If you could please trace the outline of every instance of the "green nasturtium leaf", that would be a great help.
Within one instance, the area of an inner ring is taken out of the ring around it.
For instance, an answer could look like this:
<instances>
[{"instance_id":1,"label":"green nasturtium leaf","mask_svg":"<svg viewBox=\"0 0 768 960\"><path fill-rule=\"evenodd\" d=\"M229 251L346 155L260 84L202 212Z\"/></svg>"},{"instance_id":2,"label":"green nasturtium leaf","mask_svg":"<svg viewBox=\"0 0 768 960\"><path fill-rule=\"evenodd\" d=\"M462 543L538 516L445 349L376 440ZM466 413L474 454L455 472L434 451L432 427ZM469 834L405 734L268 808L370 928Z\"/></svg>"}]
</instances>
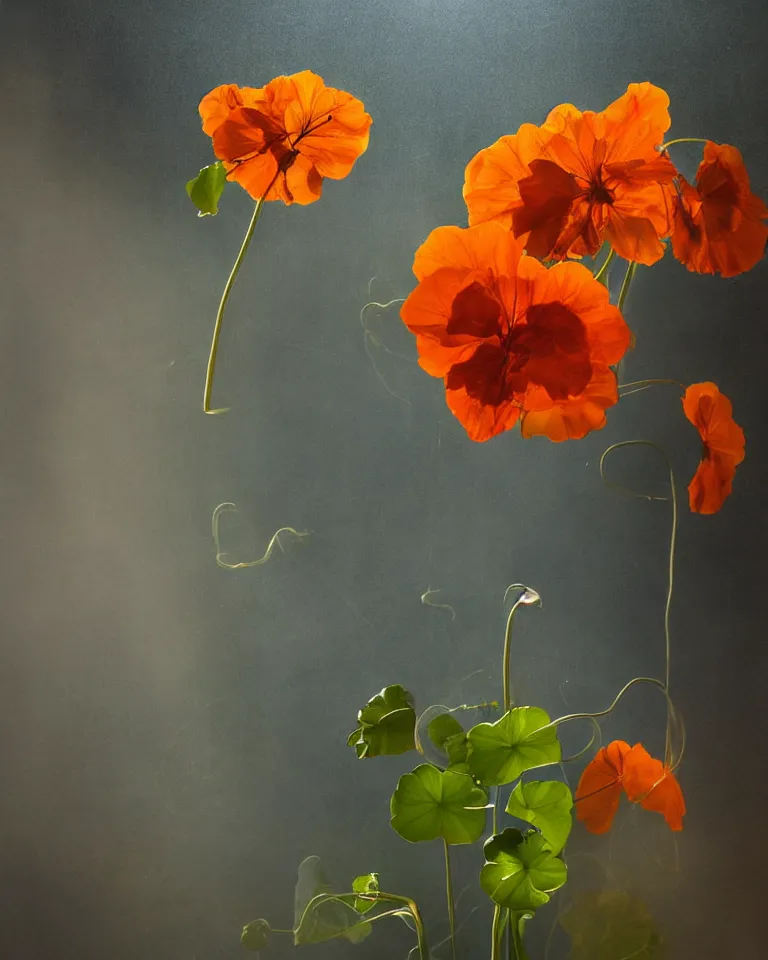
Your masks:
<instances>
[{"instance_id":1,"label":"green nasturtium leaf","mask_svg":"<svg viewBox=\"0 0 768 960\"><path fill-rule=\"evenodd\" d=\"M555 726L548 726L551 720L545 711L537 707L523 706L511 709L495 723L484 722L475 726L468 732L469 750L468 761L470 773L486 785L501 785L513 782L526 770L561 761L562 753Z\"/></svg>"},{"instance_id":2,"label":"green nasturtium leaf","mask_svg":"<svg viewBox=\"0 0 768 960\"><path fill-rule=\"evenodd\" d=\"M446 755L448 762L448 768L456 772L467 773L468 742L466 732L460 723L448 712L434 717L429 723L427 727L428 736L437 749Z\"/></svg>"},{"instance_id":3,"label":"green nasturtium leaf","mask_svg":"<svg viewBox=\"0 0 768 960\"><path fill-rule=\"evenodd\" d=\"M379 893L379 877L378 873L370 873L355 878L352 885L352 890L358 894ZM354 909L361 914L368 912L376 904L375 900L356 897L354 901Z\"/></svg>"},{"instance_id":4,"label":"green nasturtium leaf","mask_svg":"<svg viewBox=\"0 0 768 960\"><path fill-rule=\"evenodd\" d=\"M416 719L413 696L400 685L391 685L386 687L369 701L358 713L358 726L348 738L347 743L355 748L358 758L369 758L381 755L396 755L404 753L415 748L414 732Z\"/></svg>"},{"instance_id":5,"label":"green nasturtium leaf","mask_svg":"<svg viewBox=\"0 0 768 960\"><path fill-rule=\"evenodd\" d=\"M586 891L578 894L570 905L558 918L561 925L571 938L570 960L657 960L662 960L665 953L663 940L657 932L653 918L644 904L623 891L617 890Z\"/></svg>"},{"instance_id":6,"label":"green nasturtium leaf","mask_svg":"<svg viewBox=\"0 0 768 960\"><path fill-rule=\"evenodd\" d=\"M264 919L258 919L243 927L241 938L241 943L246 949L254 951L259 951L265 947L271 930L269 923Z\"/></svg>"},{"instance_id":7,"label":"green nasturtium leaf","mask_svg":"<svg viewBox=\"0 0 768 960\"><path fill-rule=\"evenodd\" d=\"M218 203L226 184L226 171L222 162L218 161L201 169L196 177L187 182L186 191L198 210L198 216L214 215L218 214Z\"/></svg>"},{"instance_id":8,"label":"green nasturtium leaf","mask_svg":"<svg viewBox=\"0 0 768 960\"><path fill-rule=\"evenodd\" d=\"M525 834L514 828L507 828L500 834L492 836L484 845L484 854L487 861L482 868L480 878L481 886L493 901L514 911L534 911L548 902L551 893L563 886L567 878L567 870L563 861L554 855L549 844L540 833L531 830Z\"/></svg>"},{"instance_id":9,"label":"green nasturtium leaf","mask_svg":"<svg viewBox=\"0 0 768 960\"><path fill-rule=\"evenodd\" d=\"M565 845L572 827L572 816L573 798L569 787L561 781L521 781L512 792L506 807L506 812L538 828L545 839L550 845L554 854L559 853Z\"/></svg>"},{"instance_id":10,"label":"green nasturtium leaf","mask_svg":"<svg viewBox=\"0 0 768 960\"><path fill-rule=\"evenodd\" d=\"M318 856L310 856L300 864L295 892L294 909L294 941L296 945L321 942L342 936L354 943L361 942L371 931L371 925L345 899L333 895L331 886L321 866Z\"/></svg>"},{"instance_id":11,"label":"green nasturtium leaf","mask_svg":"<svg viewBox=\"0 0 768 960\"><path fill-rule=\"evenodd\" d=\"M487 795L468 775L449 770L443 771L430 764L423 764L401 777L391 800L391 824L397 833L412 843L442 838L449 844L474 843L485 830Z\"/></svg>"}]
</instances>

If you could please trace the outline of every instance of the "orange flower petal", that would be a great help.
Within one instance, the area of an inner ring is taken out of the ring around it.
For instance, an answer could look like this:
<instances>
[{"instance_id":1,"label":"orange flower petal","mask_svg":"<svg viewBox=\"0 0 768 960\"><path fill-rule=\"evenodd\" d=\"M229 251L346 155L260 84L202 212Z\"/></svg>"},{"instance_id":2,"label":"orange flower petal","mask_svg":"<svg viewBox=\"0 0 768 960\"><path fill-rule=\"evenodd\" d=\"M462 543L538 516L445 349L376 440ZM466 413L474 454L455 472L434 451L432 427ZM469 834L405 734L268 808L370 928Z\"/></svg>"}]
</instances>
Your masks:
<instances>
[{"instance_id":1,"label":"orange flower petal","mask_svg":"<svg viewBox=\"0 0 768 960\"><path fill-rule=\"evenodd\" d=\"M583 392L578 396L554 403L542 387L528 389L524 402L525 411L521 425L522 436L528 438L537 435L545 436L555 442L582 438L591 431L601 429L606 423L605 410L619 401L616 376L609 367L594 366L592 378Z\"/></svg>"},{"instance_id":2,"label":"orange flower petal","mask_svg":"<svg viewBox=\"0 0 768 960\"><path fill-rule=\"evenodd\" d=\"M682 401L685 415L698 430L703 444L703 456L698 468L688 488L690 509L694 512L709 514L717 512L731 491L737 465L744 459L745 441L743 430L733 421L731 401L711 382L703 382L688 386Z\"/></svg>"},{"instance_id":3,"label":"orange flower petal","mask_svg":"<svg viewBox=\"0 0 768 960\"><path fill-rule=\"evenodd\" d=\"M623 741L614 741L605 747L601 748L582 773L575 795L576 815L589 831L596 834L602 834L609 830L619 806L621 794L624 769L624 759L630 750L629 744Z\"/></svg>"},{"instance_id":4,"label":"orange flower petal","mask_svg":"<svg viewBox=\"0 0 768 960\"><path fill-rule=\"evenodd\" d=\"M686 809L682 791L673 773L667 769L661 761L651 757L641 744L635 744L624 758L624 788L631 802L638 803L646 810L661 813L671 829L677 831L682 830L682 819L685 814Z\"/></svg>"},{"instance_id":5,"label":"orange flower petal","mask_svg":"<svg viewBox=\"0 0 768 960\"><path fill-rule=\"evenodd\" d=\"M659 239L671 232L668 187L677 173L667 157L658 155L657 147L670 124L667 93L648 83L630 84L626 93L601 113L582 112L568 103L555 108L541 127L523 125L516 135L505 137L473 158L466 170L464 193L471 225L493 219L510 228L524 243L528 253L546 260L595 254L604 239L608 239L621 256L650 265L660 258L665 250Z\"/></svg>"},{"instance_id":6,"label":"orange flower petal","mask_svg":"<svg viewBox=\"0 0 768 960\"><path fill-rule=\"evenodd\" d=\"M323 178L341 179L349 173L356 159L367 149L371 120L360 101L345 92L326 86L320 77L309 70L292 75L277 77L262 88L241 88L231 84L217 87L202 99L200 109L204 131L212 136L215 155L224 161L231 179L241 184L254 198L304 204L317 200L321 194Z\"/></svg>"},{"instance_id":7,"label":"orange flower petal","mask_svg":"<svg viewBox=\"0 0 768 960\"><path fill-rule=\"evenodd\" d=\"M734 146L707 141L697 175L695 188L681 177L674 208L674 225L672 243L674 255L692 271L706 274L719 273L725 277L731 277L750 269L763 257L768 239L768 227L764 222L768 217L768 210L760 198L751 192L749 178L740 153Z\"/></svg>"}]
</instances>

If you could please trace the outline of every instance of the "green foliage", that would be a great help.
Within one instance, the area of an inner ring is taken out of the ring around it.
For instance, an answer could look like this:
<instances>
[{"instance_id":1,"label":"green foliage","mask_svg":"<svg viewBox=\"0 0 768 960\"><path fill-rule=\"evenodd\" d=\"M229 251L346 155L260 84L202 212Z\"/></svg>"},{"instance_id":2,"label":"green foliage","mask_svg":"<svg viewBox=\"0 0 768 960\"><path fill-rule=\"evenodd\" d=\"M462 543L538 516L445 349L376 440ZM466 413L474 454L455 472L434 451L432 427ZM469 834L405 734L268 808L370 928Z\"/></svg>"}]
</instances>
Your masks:
<instances>
[{"instance_id":1,"label":"green foliage","mask_svg":"<svg viewBox=\"0 0 768 960\"><path fill-rule=\"evenodd\" d=\"M296 945L321 942L342 936L354 943L361 942L371 931L371 926L344 898L334 895L330 884L316 856L310 856L300 863L294 901L294 941Z\"/></svg>"},{"instance_id":2,"label":"green foliage","mask_svg":"<svg viewBox=\"0 0 768 960\"><path fill-rule=\"evenodd\" d=\"M521 781L511 793L506 808L506 812L538 828L546 841L550 844L553 853L559 853L564 847L571 830L573 799L570 789L565 783L558 781Z\"/></svg>"},{"instance_id":3,"label":"green foliage","mask_svg":"<svg viewBox=\"0 0 768 960\"><path fill-rule=\"evenodd\" d=\"M524 706L511 709L495 723L482 723L475 726L468 732L469 750L468 761L470 773L485 785L501 785L513 782L526 770L561 761L562 754L556 728L548 725L551 720L545 711L536 707Z\"/></svg>"},{"instance_id":4,"label":"green foliage","mask_svg":"<svg viewBox=\"0 0 768 960\"><path fill-rule=\"evenodd\" d=\"M554 855L550 846L540 833L531 830L525 834L514 828L507 828L501 834L495 835L486 842L484 849L486 864L481 868L480 885L493 901L514 911L534 911L548 902L552 892L558 889L567 881L567 871L564 862Z\"/></svg>"},{"instance_id":5,"label":"green foliage","mask_svg":"<svg viewBox=\"0 0 768 960\"><path fill-rule=\"evenodd\" d=\"M434 717L427 726L428 735L433 744L446 755L448 762L448 768L456 772L463 773L468 773L467 759L468 751L468 742L466 732L460 723L449 712Z\"/></svg>"},{"instance_id":6,"label":"green foliage","mask_svg":"<svg viewBox=\"0 0 768 960\"><path fill-rule=\"evenodd\" d=\"M258 919L243 927L241 938L241 943L247 950L258 951L264 948L267 942L271 928L268 922L264 919Z\"/></svg>"},{"instance_id":7,"label":"green foliage","mask_svg":"<svg viewBox=\"0 0 768 960\"><path fill-rule=\"evenodd\" d=\"M414 735L416 718L413 696L400 685L391 685L386 687L369 701L358 713L358 726L348 738L347 743L355 748L358 758L369 758L381 755L396 755L404 753L415 748Z\"/></svg>"},{"instance_id":8,"label":"green foliage","mask_svg":"<svg viewBox=\"0 0 768 960\"><path fill-rule=\"evenodd\" d=\"M475 784L471 777L451 770L442 771L430 764L423 764L401 777L391 800L391 824L398 834L412 843L442 838L449 844L474 843L485 830L487 793Z\"/></svg>"},{"instance_id":9,"label":"green foliage","mask_svg":"<svg viewBox=\"0 0 768 960\"><path fill-rule=\"evenodd\" d=\"M358 894L379 893L379 877L378 873L370 873L356 877L352 885L352 890ZM354 908L358 913L363 914L367 912L376 904L375 900L356 897L354 901Z\"/></svg>"},{"instance_id":10,"label":"green foliage","mask_svg":"<svg viewBox=\"0 0 768 960\"><path fill-rule=\"evenodd\" d=\"M654 921L646 906L623 891L613 890L582 892L575 897L571 905L559 916L559 922L571 938L570 960L623 960L630 957L634 960L662 960L665 953L663 941L656 930Z\"/></svg>"},{"instance_id":11,"label":"green foliage","mask_svg":"<svg viewBox=\"0 0 768 960\"><path fill-rule=\"evenodd\" d=\"M218 214L218 203L226 184L226 171L221 160L201 169L196 177L187 182L186 191L198 210L198 217Z\"/></svg>"}]
</instances>

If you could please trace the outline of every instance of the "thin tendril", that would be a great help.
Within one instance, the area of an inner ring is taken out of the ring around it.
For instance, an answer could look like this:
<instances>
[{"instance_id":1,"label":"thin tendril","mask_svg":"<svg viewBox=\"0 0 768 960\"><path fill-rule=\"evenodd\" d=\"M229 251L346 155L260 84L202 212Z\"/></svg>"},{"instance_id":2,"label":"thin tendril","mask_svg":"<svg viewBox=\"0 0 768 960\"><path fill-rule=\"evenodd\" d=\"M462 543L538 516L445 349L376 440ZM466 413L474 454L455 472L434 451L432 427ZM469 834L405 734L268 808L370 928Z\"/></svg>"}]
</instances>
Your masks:
<instances>
[{"instance_id":1,"label":"thin tendril","mask_svg":"<svg viewBox=\"0 0 768 960\"><path fill-rule=\"evenodd\" d=\"M281 527L274 534L270 540L263 556L256 560L231 564L221 559L227 554L220 549L219 519L222 512L238 512L235 503L227 502L218 505L212 513L212 532L216 553L215 559L218 566L225 569L234 570L248 568L265 564L269 559L275 547L280 545L279 538L281 533L287 533L298 539L310 536L309 531L298 531L291 527Z\"/></svg>"},{"instance_id":2,"label":"thin tendril","mask_svg":"<svg viewBox=\"0 0 768 960\"><path fill-rule=\"evenodd\" d=\"M560 762L562 764L575 761L579 759L590 750L594 743L601 740L602 732L600 727L595 718L590 718L593 726L593 731L589 741L583 748L574 754L562 759ZM565 776L565 771L563 770L563 776Z\"/></svg>"},{"instance_id":3,"label":"thin tendril","mask_svg":"<svg viewBox=\"0 0 768 960\"><path fill-rule=\"evenodd\" d=\"M396 298L386 303L371 301L365 304L360 311L360 320L364 335L364 347L369 360L379 381L385 389L392 397L401 401L410 407L411 403L408 399L400 395L388 385L380 370L370 347L371 343L393 356L403 360L411 361L411 358L390 349L369 329L365 321L365 311L372 307L385 309L399 302L404 302L404 298ZM370 294L370 282L369 284L369 296Z\"/></svg>"},{"instance_id":4,"label":"thin tendril","mask_svg":"<svg viewBox=\"0 0 768 960\"><path fill-rule=\"evenodd\" d=\"M441 590L428 587L426 591L421 595L421 603L426 606L429 606L436 609L443 609L451 612L452 620L456 620L456 614L454 609L451 605L442 603L436 603L431 600L431 596L435 596L441 592Z\"/></svg>"},{"instance_id":5,"label":"thin tendril","mask_svg":"<svg viewBox=\"0 0 768 960\"><path fill-rule=\"evenodd\" d=\"M669 694L671 658L671 643L670 616L674 585L674 571L678 518L678 509L675 474L666 452L658 445L651 441L641 440L632 440L613 444L604 451L600 461L600 476L606 482L604 467L606 459L616 449L631 446L648 446L654 449L663 457L668 469L672 511L670 541L668 560L668 587L664 615L665 653L665 675L664 690L670 705ZM668 707L665 741L665 763L669 766L671 762L671 713ZM651 499L651 497L632 491L628 491L635 496Z\"/></svg>"},{"instance_id":6,"label":"thin tendril","mask_svg":"<svg viewBox=\"0 0 768 960\"><path fill-rule=\"evenodd\" d=\"M257 202L250 222L233 267L228 278L221 298L216 317L206 373L203 398L203 411L207 414L213 415L222 414L228 411L228 407L212 409L210 405L219 340L224 314L228 299L249 246L257 223L259 219L267 196L279 175L279 170L264 193Z\"/></svg>"}]
</instances>

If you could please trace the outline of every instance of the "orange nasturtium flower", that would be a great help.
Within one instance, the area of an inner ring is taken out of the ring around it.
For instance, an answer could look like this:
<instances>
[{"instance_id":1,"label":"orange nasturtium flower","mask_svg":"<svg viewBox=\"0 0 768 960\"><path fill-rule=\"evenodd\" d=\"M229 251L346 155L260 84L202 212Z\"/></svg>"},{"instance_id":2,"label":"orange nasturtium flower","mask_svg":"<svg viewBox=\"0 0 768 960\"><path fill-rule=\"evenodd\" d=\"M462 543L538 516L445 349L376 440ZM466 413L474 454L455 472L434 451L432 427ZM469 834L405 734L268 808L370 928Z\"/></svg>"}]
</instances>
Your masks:
<instances>
[{"instance_id":1,"label":"orange nasturtium flower","mask_svg":"<svg viewBox=\"0 0 768 960\"><path fill-rule=\"evenodd\" d=\"M669 158L656 150L670 124L667 93L647 82L630 84L626 92L602 112L582 111L567 103L553 108L543 125L523 124L515 135L504 136L493 145L479 152L466 167L464 194L471 225L494 219L511 228L531 255L545 260L594 255L605 240L624 259L651 266L665 253L660 239L671 231L668 188L677 173Z\"/></svg>"},{"instance_id":2,"label":"orange nasturtium flower","mask_svg":"<svg viewBox=\"0 0 768 960\"><path fill-rule=\"evenodd\" d=\"M685 415L698 430L702 441L702 457L697 470L688 488L691 511L703 514L712 514L719 511L726 497L731 493L736 467L744 459L745 441L743 430L733 421L731 401L711 381L689 385L682 400Z\"/></svg>"},{"instance_id":3,"label":"orange nasturtium flower","mask_svg":"<svg viewBox=\"0 0 768 960\"><path fill-rule=\"evenodd\" d=\"M693 271L705 274L719 273L724 277L731 277L751 269L763 256L768 238L768 227L764 222L768 216L768 209L760 198L751 192L749 178L739 151L733 146L706 141L694 187L680 175L674 206L674 228L672 234L672 246L675 257Z\"/></svg>"},{"instance_id":4,"label":"orange nasturtium flower","mask_svg":"<svg viewBox=\"0 0 768 960\"><path fill-rule=\"evenodd\" d=\"M555 441L580 438L605 424L605 409L618 400L616 378L610 367L621 359L629 344L629 331L618 309L609 303L608 292L583 265L563 262L548 269L533 257L524 255L522 243L500 224L492 222L464 229L452 225L435 229L416 253L413 268L419 283L402 306L401 317L416 339L420 364L430 375L444 378L448 406L474 441L484 441L520 423L523 436L544 435Z\"/></svg>"},{"instance_id":5,"label":"orange nasturtium flower","mask_svg":"<svg viewBox=\"0 0 768 960\"><path fill-rule=\"evenodd\" d=\"M367 148L372 120L361 102L348 93L326 86L321 78L308 70L288 76L279 76L261 88L241 87L231 84L218 86L204 97L199 106L204 132L212 137L214 153L224 164L229 179L237 182L255 199L282 200L286 203L308 204L320 198L323 178L342 179L350 172L356 160Z\"/></svg>"},{"instance_id":6,"label":"orange nasturtium flower","mask_svg":"<svg viewBox=\"0 0 768 960\"><path fill-rule=\"evenodd\" d=\"M630 748L628 743L617 740L600 749L582 774L575 794L577 817L591 833L600 834L609 831L618 808L622 792L633 802L648 810L661 813L672 830L681 830L685 807L682 791L673 773L660 761L651 757L640 743Z\"/></svg>"}]
</instances>

